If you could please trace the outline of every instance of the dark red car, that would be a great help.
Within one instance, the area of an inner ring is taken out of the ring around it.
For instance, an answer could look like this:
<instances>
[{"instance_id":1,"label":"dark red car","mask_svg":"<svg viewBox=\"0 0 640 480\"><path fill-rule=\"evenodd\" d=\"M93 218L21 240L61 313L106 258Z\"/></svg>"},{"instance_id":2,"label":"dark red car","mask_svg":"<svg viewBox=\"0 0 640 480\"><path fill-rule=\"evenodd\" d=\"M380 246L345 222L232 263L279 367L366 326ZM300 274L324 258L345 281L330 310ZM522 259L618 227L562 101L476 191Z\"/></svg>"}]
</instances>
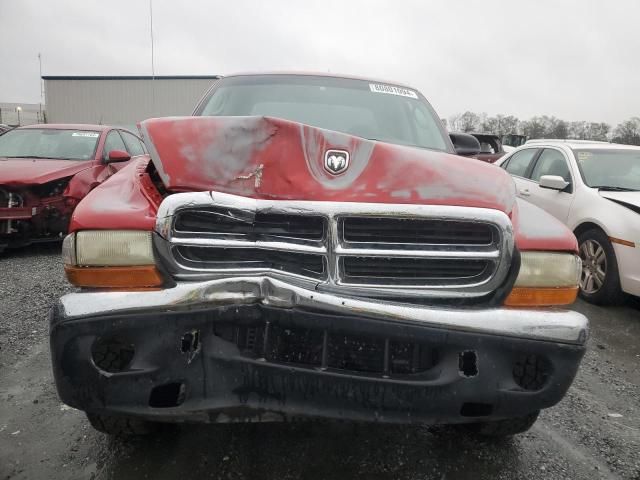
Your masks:
<instances>
[{"instance_id":1,"label":"dark red car","mask_svg":"<svg viewBox=\"0 0 640 480\"><path fill-rule=\"evenodd\" d=\"M487 133L471 133L478 141L480 144L480 152L473 157L489 163L493 163L506 154L500 138L498 135Z\"/></svg>"},{"instance_id":2,"label":"dark red car","mask_svg":"<svg viewBox=\"0 0 640 480\"><path fill-rule=\"evenodd\" d=\"M59 124L26 126L11 130L0 136L0 252L8 247L18 247L37 242L60 240L67 232L70 218L76 205L87 193L107 179L132 157L146 154L144 145L138 137L129 131L108 126Z\"/></svg>"}]
</instances>

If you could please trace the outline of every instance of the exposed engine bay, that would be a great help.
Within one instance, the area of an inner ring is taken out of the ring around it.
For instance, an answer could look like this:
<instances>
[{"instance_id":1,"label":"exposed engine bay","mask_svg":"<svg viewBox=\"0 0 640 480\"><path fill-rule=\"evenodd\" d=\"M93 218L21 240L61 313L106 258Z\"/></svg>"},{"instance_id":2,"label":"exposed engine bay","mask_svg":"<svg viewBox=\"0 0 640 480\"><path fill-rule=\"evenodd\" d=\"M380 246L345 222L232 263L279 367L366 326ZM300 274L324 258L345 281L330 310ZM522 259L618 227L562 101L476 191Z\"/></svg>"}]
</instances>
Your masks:
<instances>
[{"instance_id":1,"label":"exposed engine bay","mask_svg":"<svg viewBox=\"0 0 640 480\"><path fill-rule=\"evenodd\" d=\"M68 186L70 178L65 178L39 185L14 187L0 186L0 249L8 247L17 247L38 242L59 240L67 231L70 218L77 201L71 197L65 197L64 193Z\"/></svg>"}]
</instances>

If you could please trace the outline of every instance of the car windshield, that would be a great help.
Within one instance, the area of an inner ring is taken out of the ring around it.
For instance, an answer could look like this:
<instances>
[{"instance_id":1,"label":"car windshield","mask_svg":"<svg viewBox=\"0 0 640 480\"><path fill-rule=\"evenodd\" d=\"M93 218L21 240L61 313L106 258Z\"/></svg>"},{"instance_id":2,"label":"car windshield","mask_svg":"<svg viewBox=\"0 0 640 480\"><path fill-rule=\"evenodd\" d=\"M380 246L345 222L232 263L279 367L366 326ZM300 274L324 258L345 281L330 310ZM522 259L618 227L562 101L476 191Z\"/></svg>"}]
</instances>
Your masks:
<instances>
[{"instance_id":1,"label":"car windshield","mask_svg":"<svg viewBox=\"0 0 640 480\"><path fill-rule=\"evenodd\" d=\"M590 187L613 190L640 190L640 149L630 149L576 149L574 153L584 182Z\"/></svg>"},{"instance_id":2,"label":"car windshield","mask_svg":"<svg viewBox=\"0 0 640 480\"><path fill-rule=\"evenodd\" d=\"M11 130L0 136L0 157L15 158L40 158L66 160L89 160L94 158L96 148L100 133L95 131L59 129L30 128Z\"/></svg>"},{"instance_id":3,"label":"car windshield","mask_svg":"<svg viewBox=\"0 0 640 480\"><path fill-rule=\"evenodd\" d=\"M440 121L429 104L414 90L403 87L360 80L318 76L274 75L230 77L219 81L210 95L194 114L205 116L272 116L374 140L436 150L449 151L449 143Z\"/></svg>"}]
</instances>

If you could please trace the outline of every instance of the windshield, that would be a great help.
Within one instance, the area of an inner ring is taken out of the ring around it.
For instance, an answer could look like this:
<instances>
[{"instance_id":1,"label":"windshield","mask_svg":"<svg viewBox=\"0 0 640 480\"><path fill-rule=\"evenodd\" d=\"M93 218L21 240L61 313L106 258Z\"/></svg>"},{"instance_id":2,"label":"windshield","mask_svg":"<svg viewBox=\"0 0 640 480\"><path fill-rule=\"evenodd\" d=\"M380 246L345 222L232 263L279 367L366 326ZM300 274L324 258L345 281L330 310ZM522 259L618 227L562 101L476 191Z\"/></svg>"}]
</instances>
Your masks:
<instances>
[{"instance_id":1,"label":"windshield","mask_svg":"<svg viewBox=\"0 0 640 480\"><path fill-rule=\"evenodd\" d=\"M11 130L0 136L0 157L19 158L39 158L69 160L89 160L94 158L96 148L100 133L95 131L29 128Z\"/></svg>"},{"instance_id":2,"label":"windshield","mask_svg":"<svg viewBox=\"0 0 640 480\"><path fill-rule=\"evenodd\" d=\"M431 107L416 91L407 88L359 80L320 76L265 75L229 77L220 81L210 95L194 114L205 116L272 116L374 140L449 152L447 138L440 121Z\"/></svg>"},{"instance_id":3,"label":"windshield","mask_svg":"<svg viewBox=\"0 0 640 480\"><path fill-rule=\"evenodd\" d=\"M615 190L640 190L640 149L581 149L573 150L584 182L590 187Z\"/></svg>"}]
</instances>

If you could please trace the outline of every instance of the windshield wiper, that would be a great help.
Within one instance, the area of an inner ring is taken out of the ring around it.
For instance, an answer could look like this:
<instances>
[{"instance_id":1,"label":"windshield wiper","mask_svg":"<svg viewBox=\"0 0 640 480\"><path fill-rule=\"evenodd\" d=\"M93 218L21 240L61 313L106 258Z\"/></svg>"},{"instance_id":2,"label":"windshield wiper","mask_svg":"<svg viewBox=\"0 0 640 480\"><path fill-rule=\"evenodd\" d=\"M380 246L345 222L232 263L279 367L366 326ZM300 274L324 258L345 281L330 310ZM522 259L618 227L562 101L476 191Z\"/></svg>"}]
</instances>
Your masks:
<instances>
[{"instance_id":1,"label":"windshield wiper","mask_svg":"<svg viewBox=\"0 0 640 480\"><path fill-rule=\"evenodd\" d=\"M595 188L602 191L617 191L624 192L635 191L639 191L636 189L629 188L614 186L594 186L591 188Z\"/></svg>"}]
</instances>

